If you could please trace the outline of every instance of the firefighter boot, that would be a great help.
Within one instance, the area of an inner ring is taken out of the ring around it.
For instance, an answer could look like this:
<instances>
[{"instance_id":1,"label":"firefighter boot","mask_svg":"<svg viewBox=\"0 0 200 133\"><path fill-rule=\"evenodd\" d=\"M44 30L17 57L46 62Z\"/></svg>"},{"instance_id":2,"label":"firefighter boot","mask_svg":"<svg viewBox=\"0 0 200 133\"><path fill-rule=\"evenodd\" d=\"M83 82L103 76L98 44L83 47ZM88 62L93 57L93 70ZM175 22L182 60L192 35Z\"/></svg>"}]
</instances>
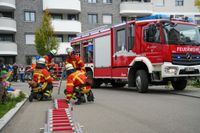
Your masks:
<instances>
[{"instance_id":1,"label":"firefighter boot","mask_svg":"<svg viewBox=\"0 0 200 133\"><path fill-rule=\"evenodd\" d=\"M84 95L85 94L83 94L79 92L80 93L76 92L77 101L75 103L76 105L80 105L81 103L85 103L86 101Z\"/></svg>"},{"instance_id":2,"label":"firefighter boot","mask_svg":"<svg viewBox=\"0 0 200 133\"><path fill-rule=\"evenodd\" d=\"M32 102L34 97L33 98L33 94L30 94L28 100L29 98L29 102Z\"/></svg>"},{"instance_id":3,"label":"firefighter boot","mask_svg":"<svg viewBox=\"0 0 200 133\"><path fill-rule=\"evenodd\" d=\"M74 103L77 105L80 105L82 102L80 97L76 99L78 100Z\"/></svg>"},{"instance_id":4,"label":"firefighter boot","mask_svg":"<svg viewBox=\"0 0 200 133\"><path fill-rule=\"evenodd\" d=\"M51 95L46 96L48 95L43 95L43 99L41 100L46 101L51 101L52 99Z\"/></svg>"},{"instance_id":5,"label":"firefighter boot","mask_svg":"<svg viewBox=\"0 0 200 133\"><path fill-rule=\"evenodd\" d=\"M94 100L94 96L91 90L89 91L91 92L87 93L87 101L89 102L93 102Z\"/></svg>"},{"instance_id":6,"label":"firefighter boot","mask_svg":"<svg viewBox=\"0 0 200 133\"><path fill-rule=\"evenodd\" d=\"M79 94L81 95L80 99L81 97L81 102L84 103L86 103L86 101L85 97L83 93Z\"/></svg>"}]
</instances>

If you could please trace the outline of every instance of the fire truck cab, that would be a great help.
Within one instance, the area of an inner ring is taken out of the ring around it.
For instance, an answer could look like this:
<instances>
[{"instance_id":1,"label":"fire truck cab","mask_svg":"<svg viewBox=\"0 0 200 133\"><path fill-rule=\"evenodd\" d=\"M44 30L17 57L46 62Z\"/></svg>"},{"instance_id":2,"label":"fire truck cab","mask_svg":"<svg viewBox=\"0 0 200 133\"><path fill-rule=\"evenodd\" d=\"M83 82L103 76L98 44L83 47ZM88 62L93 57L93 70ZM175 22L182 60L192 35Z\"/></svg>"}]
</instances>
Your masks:
<instances>
[{"instance_id":1,"label":"fire truck cab","mask_svg":"<svg viewBox=\"0 0 200 133\"><path fill-rule=\"evenodd\" d=\"M200 76L200 36L198 28L195 24L188 22L165 19L150 19L148 20L141 20L131 21L113 26L110 28L102 28L89 31L78 36L71 41L71 45L84 61L88 77L93 77L93 87L98 87L103 83L111 83L113 87L123 87L128 83L128 87L136 87L138 91L143 93L148 91L148 85L165 85L170 81L175 91L176 90L183 90L187 85L187 78L195 78Z\"/></svg>"}]
</instances>

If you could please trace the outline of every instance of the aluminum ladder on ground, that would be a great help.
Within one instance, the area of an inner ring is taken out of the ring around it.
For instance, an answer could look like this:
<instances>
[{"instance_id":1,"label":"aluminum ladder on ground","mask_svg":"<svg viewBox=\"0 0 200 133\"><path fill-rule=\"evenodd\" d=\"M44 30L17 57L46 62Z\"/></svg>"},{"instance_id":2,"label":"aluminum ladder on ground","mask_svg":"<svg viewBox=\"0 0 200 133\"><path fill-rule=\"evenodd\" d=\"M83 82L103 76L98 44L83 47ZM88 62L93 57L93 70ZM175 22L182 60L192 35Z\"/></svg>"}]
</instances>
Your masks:
<instances>
[{"instance_id":1,"label":"aluminum ladder on ground","mask_svg":"<svg viewBox=\"0 0 200 133\"><path fill-rule=\"evenodd\" d=\"M66 103L65 99L55 99L54 102L54 108L48 110L47 119L47 124L45 124L44 133L83 133L83 132L79 124L80 123L75 122L72 115L73 107L69 104Z\"/></svg>"}]
</instances>

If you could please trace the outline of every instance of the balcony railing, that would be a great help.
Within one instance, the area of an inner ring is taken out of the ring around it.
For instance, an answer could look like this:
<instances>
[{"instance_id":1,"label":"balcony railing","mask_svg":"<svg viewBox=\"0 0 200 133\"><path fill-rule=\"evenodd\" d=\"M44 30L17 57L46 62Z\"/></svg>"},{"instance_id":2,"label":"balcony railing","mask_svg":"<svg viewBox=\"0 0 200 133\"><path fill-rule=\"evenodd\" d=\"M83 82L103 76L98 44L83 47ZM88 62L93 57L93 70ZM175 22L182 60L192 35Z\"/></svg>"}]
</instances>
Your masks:
<instances>
[{"instance_id":1,"label":"balcony railing","mask_svg":"<svg viewBox=\"0 0 200 133\"><path fill-rule=\"evenodd\" d=\"M0 55L17 55L17 44L13 42L1 41L0 42Z\"/></svg>"},{"instance_id":2,"label":"balcony railing","mask_svg":"<svg viewBox=\"0 0 200 133\"><path fill-rule=\"evenodd\" d=\"M16 7L15 0L0 0L0 9L12 10L17 8Z\"/></svg>"},{"instance_id":3,"label":"balcony railing","mask_svg":"<svg viewBox=\"0 0 200 133\"><path fill-rule=\"evenodd\" d=\"M0 17L0 32L3 32L1 31L11 33L16 32L16 21L14 19L5 17Z\"/></svg>"},{"instance_id":4,"label":"balcony railing","mask_svg":"<svg viewBox=\"0 0 200 133\"><path fill-rule=\"evenodd\" d=\"M69 13L67 12L73 13L77 13L81 12L81 7L80 0L43 0L43 10L44 10L48 9L50 13L61 13L65 12Z\"/></svg>"},{"instance_id":5,"label":"balcony railing","mask_svg":"<svg viewBox=\"0 0 200 133\"><path fill-rule=\"evenodd\" d=\"M134 2L136 1L132 2L130 1L128 2L122 2L120 5L120 14L124 16L133 16L137 17L140 16L151 15L153 12L153 4L149 2Z\"/></svg>"},{"instance_id":6,"label":"balcony railing","mask_svg":"<svg viewBox=\"0 0 200 133\"><path fill-rule=\"evenodd\" d=\"M79 21L73 20L52 20L52 25L54 29L55 34L56 33L65 34L73 34L80 33L81 31L81 23Z\"/></svg>"}]
</instances>

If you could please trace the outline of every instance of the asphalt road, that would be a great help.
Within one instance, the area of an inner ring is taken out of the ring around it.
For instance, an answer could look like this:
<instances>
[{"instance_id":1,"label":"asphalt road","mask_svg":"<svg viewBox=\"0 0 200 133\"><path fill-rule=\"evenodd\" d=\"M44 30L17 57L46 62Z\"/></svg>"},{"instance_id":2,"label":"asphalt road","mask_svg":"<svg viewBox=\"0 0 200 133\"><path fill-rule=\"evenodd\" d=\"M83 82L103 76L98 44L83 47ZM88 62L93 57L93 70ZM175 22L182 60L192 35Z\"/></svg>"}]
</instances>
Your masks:
<instances>
[{"instance_id":1,"label":"asphalt road","mask_svg":"<svg viewBox=\"0 0 200 133\"><path fill-rule=\"evenodd\" d=\"M73 117L75 121L79 122L83 127L83 132L86 133L200 133L200 93L200 89L193 89L187 88L187 90L182 92L176 92L176 94L172 91L170 91L162 87L151 87L151 91L146 94L139 94L136 90L132 89L125 89L115 88L115 89L103 87L102 88L94 89L95 101L94 103L87 103L80 105L74 105ZM35 102L31 103L27 102L25 104L19 111L15 116L9 123L2 131L2 133L39 133L43 131L39 129L43 127L46 121L46 111L53 106L51 101L43 102ZM27 84L16 83L15 87L20 88L28 93L29 91ZM57 96L57 91L55 88L54 93L54 98L64 98L63 94ZM63 82L62 90L65 88L65 82Z\"/></svg>"}]
</instances>

